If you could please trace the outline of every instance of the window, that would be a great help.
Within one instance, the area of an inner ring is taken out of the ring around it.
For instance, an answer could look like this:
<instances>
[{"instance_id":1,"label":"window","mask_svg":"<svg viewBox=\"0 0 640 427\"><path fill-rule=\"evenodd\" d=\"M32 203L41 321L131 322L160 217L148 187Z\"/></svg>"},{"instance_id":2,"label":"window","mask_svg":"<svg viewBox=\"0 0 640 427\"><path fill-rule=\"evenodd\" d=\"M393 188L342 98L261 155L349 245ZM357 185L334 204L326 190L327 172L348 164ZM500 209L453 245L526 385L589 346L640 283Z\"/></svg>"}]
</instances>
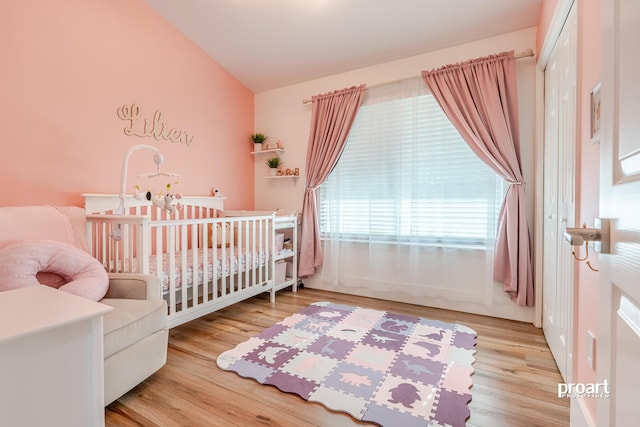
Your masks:
<instances>
[{"instance_id":1,"label":"window","mask_svg":"<svg viewBox=\"0 0 640 427\"><path fill-rule=\"evenodd\" d=\"M334 169L319 191L320 230L323 238L327 239L485 247L493 242L497 218L504 192L503 180L477 158L448 120L420 78L369 88L356 118L342 155Z\"/></svg>"}]
</instances>

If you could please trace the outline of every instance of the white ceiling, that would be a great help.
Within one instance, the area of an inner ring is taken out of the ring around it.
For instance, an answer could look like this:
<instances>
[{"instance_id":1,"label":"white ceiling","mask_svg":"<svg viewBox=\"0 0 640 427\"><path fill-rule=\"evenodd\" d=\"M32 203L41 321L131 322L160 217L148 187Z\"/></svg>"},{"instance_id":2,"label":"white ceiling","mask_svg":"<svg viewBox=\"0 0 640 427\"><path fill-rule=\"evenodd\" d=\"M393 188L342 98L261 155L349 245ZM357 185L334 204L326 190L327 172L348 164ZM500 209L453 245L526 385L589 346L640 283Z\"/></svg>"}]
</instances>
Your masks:
<instances>
[{"instance_id":1,"label":"white ceiling","mask_svg":"<svg viewBox=\"0 0 640 427\"><path fill-rule=\"evenodd\" d=\"M535 26L539 15L541 0L145 0L148 4L251 90L256 93L351 70L420 54Z\"/></svg>"}]
</instances>

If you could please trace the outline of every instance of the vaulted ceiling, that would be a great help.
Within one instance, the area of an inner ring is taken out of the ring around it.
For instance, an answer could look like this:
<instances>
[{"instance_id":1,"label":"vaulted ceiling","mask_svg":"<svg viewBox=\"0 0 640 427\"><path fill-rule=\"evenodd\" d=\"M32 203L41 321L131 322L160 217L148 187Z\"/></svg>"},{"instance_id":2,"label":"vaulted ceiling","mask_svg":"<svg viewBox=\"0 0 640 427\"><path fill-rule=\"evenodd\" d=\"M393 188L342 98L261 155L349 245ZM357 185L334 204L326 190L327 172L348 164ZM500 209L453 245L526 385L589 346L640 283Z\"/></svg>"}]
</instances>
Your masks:
<instances>
[{"instance_id":1,"label":"vaulted ceiling","mask_svg":"<svg viewBox=\"0 0 640 427\"><path fill-rule=\"evenodd\" d=\"M256 93L351 70L420 54L536 26L542 0L179 0L145 0L149 5L252 91Z\"/></svg>"}]
</instances>

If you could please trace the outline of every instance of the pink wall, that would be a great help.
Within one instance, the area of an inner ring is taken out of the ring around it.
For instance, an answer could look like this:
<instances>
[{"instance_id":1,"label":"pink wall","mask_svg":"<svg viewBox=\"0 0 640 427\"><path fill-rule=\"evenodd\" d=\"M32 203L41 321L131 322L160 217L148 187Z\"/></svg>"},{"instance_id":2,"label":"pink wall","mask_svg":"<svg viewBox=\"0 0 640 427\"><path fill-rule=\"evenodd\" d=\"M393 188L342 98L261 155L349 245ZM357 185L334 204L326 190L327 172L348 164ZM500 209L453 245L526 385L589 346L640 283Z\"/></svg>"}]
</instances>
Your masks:
<instances>
[{"instance_id":1,"label":"pink wall","mask_svg":"<svg viewBox=\"0 0 640 427\"><path fill-rule=\"evenodd\" d=\"M180 184L172 187L182 194L207 195L212 187L219 187L227 197L227 207L252 209L254 205L254 171L248 139L253 130L253 94L162 18L141 0L20 0L0 3L0 141L2 150L0 179L3 183L1 205L52 204L82 205L83 192L118 193L123 155L134 144L150 144L158 147L166 158L162 170L180 173ZM188 132L194 138L191 145L148 137L126 136L122 130L129 124L116 116L117 107L133 103L140 105L140 117L152 119L156 110L161 110L166 127ZM135 184L147 187L149 182L134 178L138 174L153 171L151 151L138 151L131 157L127 192L131 193ZM167 182L157 177L150 189L161 191Z\"/></svg>"},{"instance_id":2,"label":"pink wall","mask_svg":"<svg viewBox=\"0 0 640 427\"><path fill-rule=\"evenodd\" d=\"M579 149L578 170L578 213L580 222L584 222L589 226L593 226L593 220L599 216L599 174L600 148L599 143L592 143L590 132L590 95L595 85L601 80L601 21L600 0L578 2L578 20L579 44L578 48L579 86L579 112L580 116L578 134ZM596 372L586 362L586 335L589 330L597 337L598 311L598 292L599 274L589 269L585 263L579 263L577 283L578 287L577 302L577 323L575 329L577 336L574 342L576 349L574 353L576 368L574 382L589 383L596 383ZM595 420L596 400L592 398L585 401L593 419ZM598 264L597 254L590 253L591 264L597 268Z\"/></svg>"},{"instance_id":3,"label":"pink wall","mask_svg":"<svg viewBox=\"0 0 640 427\"><path fill-rule=\"evenodd\" d=\"M544 41L547 35L548 30L555 11L558 5L559 0L542 0L539 18L537 27L536 48L536 52L541 52Z\"/></svg>"}]
</instances>

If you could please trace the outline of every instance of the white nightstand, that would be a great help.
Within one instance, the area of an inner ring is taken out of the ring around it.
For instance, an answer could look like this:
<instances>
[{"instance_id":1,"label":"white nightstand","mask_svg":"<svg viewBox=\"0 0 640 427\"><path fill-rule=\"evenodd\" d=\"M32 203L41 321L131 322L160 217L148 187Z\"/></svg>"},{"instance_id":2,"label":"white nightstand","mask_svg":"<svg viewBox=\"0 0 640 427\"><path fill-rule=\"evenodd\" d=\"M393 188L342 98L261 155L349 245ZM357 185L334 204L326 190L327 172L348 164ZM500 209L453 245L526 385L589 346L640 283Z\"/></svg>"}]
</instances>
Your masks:
<instances>
[{"instance_id":1,"label":"white nightstand","mask_svg":"<svg viewBox=\"0 0 640 427\"><path fill-rule=\"evenodd\" d=\"M59 425L67 427L76 426L104 426L103 343L103 324L102 315L113 309L105 305L45 286L38 286L0 292L0 415L2 425L29 426Z\"/></svg>"}]
</instances>

